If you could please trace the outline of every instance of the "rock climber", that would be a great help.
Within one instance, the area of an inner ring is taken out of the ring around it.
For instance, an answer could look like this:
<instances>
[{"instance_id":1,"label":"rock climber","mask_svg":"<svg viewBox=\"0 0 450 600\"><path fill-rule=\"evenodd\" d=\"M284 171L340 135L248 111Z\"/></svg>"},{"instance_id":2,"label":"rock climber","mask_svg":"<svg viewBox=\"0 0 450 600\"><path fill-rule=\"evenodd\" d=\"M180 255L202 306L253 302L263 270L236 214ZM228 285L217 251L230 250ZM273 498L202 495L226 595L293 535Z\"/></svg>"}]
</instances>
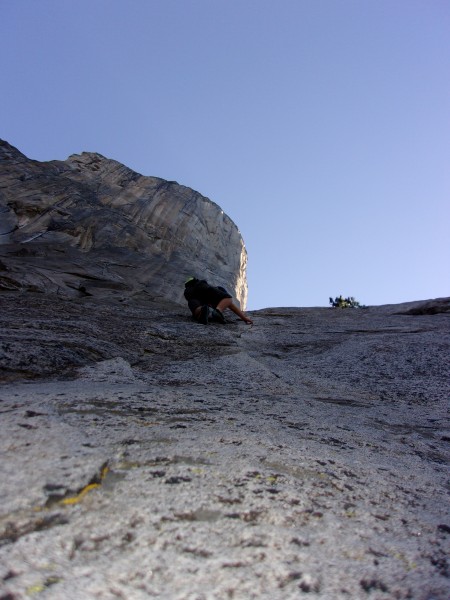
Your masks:
<instances>
[{"instance_id":1,"label":"rock climber","mask_svg":"<svg viewBox=\"0 0 450 600\"><path fill-rule=\"evenodd\" d=\"M216 287L209 284L204 280L200 280L191 276L185 282L185 288L184 295L195 320L203 324L213 321L221 323L226 323L222 312L228 308L247 324L253 325L253 321L246 316L233 302L232 296L222 287Z\"/></svg>"}]
</instances>

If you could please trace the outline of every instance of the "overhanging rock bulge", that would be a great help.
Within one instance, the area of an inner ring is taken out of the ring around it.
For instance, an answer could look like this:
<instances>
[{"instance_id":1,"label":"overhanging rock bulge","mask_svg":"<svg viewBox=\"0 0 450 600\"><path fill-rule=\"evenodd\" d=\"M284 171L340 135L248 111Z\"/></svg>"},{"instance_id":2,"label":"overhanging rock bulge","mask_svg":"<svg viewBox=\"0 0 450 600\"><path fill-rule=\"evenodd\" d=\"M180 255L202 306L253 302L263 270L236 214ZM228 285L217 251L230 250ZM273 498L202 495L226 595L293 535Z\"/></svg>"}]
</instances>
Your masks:
<instances>
[{"instance_id":1,"label":"overhanging rock bulge","mask_svg":"<svg viewBox=\"0 0 450 600\"><path fill-rule=\"evenodd\" d=\"M218 205L190 188L155 177L142 176L116 161L91 152L71 156L65 161L40 162L29 159L5 141L0 142L0 288L51 291L66 296L90 295L127 297L142 293L183 303L183 281L190 274L209 279L216 285L224 285L235 297L244 309L247 297L246 265L247 255L243 240L237 227Z\"/></svg>"}]
</instances>

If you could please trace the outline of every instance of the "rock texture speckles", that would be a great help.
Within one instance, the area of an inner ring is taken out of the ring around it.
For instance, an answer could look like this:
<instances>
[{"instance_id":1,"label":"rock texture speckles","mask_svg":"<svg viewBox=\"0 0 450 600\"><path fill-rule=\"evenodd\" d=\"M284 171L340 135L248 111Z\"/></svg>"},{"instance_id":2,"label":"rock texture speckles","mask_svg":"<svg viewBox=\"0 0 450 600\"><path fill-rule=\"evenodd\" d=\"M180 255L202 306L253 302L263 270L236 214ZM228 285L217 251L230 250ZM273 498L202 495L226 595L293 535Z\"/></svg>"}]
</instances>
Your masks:
<instances>
[{"instance_id":1,"label":"rock texture speckles","mask_svg":"<svg viewBox=\"0 0 450 600\"><path fill-rule=\"evenodd\" d=\"M3 292L0 296L1 363L0 414L0 585L3 596L23 600L39 592L47 599L101 598L248 599L287 600L300 598L378 600L447 600L449 587L450 515L448 504L449 426L448 401L450 322L445 310L429 315L430 308L444 305L448 300L355 310L281 308L256 311L252 329L239 321L202 326L193 322L185 310L175 303L134 300L126 304L87 297L76 300L29 293Z\"/></svg>"},{"instance_id":2,"label":"rock texture speckles","mask_svg":"<svg viewBox=\"0 0 450 600\"><path fill-rule=\"evenodd\" d=\"M233 222L216 204L189 188L154 177L144 177L115 161L93 153L70 156L66 161L39 162L30 160L3 140L0 146L0 285L2 289L27 289L53 292L67 296L93 295L97 297L115 296L124 299L140 293L181 302L184 281L189 274L198 276L230 290L244 308L247 296L246 268L247 256L241 235Z\"/></svg>"}]
</instances>

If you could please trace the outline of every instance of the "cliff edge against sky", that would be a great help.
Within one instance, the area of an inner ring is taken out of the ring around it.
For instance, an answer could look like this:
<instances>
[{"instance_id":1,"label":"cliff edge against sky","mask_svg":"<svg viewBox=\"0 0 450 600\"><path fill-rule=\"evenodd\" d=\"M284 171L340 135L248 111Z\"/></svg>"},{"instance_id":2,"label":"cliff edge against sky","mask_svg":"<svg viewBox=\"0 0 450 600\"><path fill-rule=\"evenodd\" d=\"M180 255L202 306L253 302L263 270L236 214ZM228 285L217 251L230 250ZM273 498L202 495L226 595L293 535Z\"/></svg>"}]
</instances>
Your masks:
<instances>
[{"instance_id":1,"label":"cliff edge against sky","mask_svg":"<svg viewBox=\"0 0 450 600\"><path fill-rule=\"evenodd\" d=\"M65 161L40 162L29 159L5 141L0 141L0 286L5 289L24 289L39 290L77 297L88 294L98 297L112 296L124 299L142 292L153 298L163 298L181 302L184 280L190 275L208 279L213 283L227 287L244 309L247 298L246 264L247 255L241 235L235 224L215 203L189 188L159 178L142 176L119 163L95 153L72 155Z\"/></svg>"}]
</instances>

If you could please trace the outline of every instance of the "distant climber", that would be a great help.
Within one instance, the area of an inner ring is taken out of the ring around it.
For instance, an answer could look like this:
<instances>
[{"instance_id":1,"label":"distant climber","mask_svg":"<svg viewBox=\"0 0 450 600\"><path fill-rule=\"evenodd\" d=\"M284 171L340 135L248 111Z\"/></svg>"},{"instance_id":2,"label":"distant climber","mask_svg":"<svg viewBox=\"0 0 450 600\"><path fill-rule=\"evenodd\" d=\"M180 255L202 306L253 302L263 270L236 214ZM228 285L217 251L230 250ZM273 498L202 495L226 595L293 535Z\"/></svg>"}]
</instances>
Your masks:
<instances>
[{"instance_id":1,"label":"distant climber","mask_svg":"<svg viewBox=\"0 0 450 600\"><path fill-rule=\"evenodd\" d=\"M253 325L253 321L246 316L232 301L232 296L222 287L211 286L207 281L198 279L190 276L186 281L184 295L195 320L203 324L213 321L221 323L226 323L222 312L228 308L247 324Z\"/></svg>"}]
</instances>

